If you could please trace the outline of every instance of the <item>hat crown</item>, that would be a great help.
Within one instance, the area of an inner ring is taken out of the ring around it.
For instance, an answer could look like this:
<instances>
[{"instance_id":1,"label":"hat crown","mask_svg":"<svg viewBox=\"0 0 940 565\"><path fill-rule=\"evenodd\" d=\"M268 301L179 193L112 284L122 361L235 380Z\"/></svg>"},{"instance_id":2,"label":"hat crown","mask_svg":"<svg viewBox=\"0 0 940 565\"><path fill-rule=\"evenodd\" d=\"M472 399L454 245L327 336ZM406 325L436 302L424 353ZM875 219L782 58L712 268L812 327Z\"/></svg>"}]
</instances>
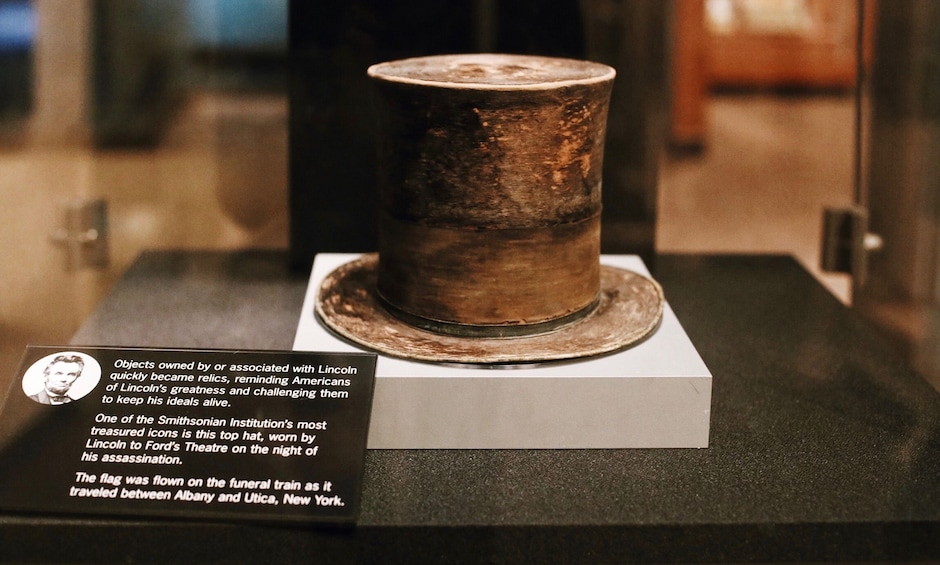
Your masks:
<instances>
[{"instance_id":1,"label":"hat crown","mask_svg":"<svg viewBox=\"0 0 940 565\"><path fill-rule=\"evenodd\" d=\"M608 66L585 61L516 55L471 54L419 58L379 64L368 69L375 85L378 135L379 251L376 291L392 312L425 329L461 335L522 335L550 330L593 308L600 291L600 243L601 177L608 104L615 72Z\"/></svg>"}]
</instances>

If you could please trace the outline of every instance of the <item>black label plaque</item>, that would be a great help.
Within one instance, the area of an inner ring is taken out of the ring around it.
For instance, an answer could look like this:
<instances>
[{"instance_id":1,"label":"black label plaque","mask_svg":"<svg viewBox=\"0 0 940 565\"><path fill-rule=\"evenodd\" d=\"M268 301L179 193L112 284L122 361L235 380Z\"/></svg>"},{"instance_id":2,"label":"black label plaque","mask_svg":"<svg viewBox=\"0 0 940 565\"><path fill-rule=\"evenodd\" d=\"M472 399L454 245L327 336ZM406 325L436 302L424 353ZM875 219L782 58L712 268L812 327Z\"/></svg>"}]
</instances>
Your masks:
<instances>
[{"instance_id":1,"label":"black label plaque","mask_svg":"<svg viewBox=\"0 0 940 565\"><path fill-rule=\"evenodd\" d=\"M23 512L178 517L232 520L353 523L357 516L377 357L373 354L222 351L29 346L0 415L0 508Z\"/></svg>"}]
</instances>

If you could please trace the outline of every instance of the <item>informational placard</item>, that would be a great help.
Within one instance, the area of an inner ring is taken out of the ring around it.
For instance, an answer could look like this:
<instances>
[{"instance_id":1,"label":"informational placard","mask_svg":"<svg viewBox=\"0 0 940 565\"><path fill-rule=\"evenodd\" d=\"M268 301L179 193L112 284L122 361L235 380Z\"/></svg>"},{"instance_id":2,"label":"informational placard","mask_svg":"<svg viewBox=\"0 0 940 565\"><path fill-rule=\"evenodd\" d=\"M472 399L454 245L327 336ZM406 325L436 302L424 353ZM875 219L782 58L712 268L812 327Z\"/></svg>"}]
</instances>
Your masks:
<instances>
[{"instance_id":1,"label":"informational placard","mask_svg":"<svg viewBox=\"0 0 940 565\"><path fill-rule=\"evenodd\" d=\"M51 513L183 517L194 519L309 522L349 524L357 518L377 356L361 353L264 352L29 346L0 415L0 509L47 514Z\"/></svg>"}]
</instances>

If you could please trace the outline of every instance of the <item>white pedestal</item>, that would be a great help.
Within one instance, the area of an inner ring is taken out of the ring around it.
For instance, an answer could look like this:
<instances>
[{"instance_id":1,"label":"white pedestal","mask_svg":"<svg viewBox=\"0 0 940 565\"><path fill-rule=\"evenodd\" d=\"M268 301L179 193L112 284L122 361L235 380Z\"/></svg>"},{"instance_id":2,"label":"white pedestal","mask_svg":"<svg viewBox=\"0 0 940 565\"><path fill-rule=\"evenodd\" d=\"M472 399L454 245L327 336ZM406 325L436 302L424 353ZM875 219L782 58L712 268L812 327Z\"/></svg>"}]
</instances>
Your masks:
<instances>
[{"instance_id":1,"label":"white pedestal","mask_svg":"<svg viewBox=\"0 0 940 565\"><path fill-rule=\"evenodd\" d=\"M700 448L708 446L712 377L667 303L661 325L653 336L633 347L611 355L572 362L498 369L483 367L462 367L416 362L379 355L368 445L372 449L443 449ZM305 351L354 352L362 349L330 333L314 315L317 289L326 275L358 254L320 254L315 259L293 347ZM601 263L650 275L640 257L604 254Z\"/></svg>"}]
</instances>

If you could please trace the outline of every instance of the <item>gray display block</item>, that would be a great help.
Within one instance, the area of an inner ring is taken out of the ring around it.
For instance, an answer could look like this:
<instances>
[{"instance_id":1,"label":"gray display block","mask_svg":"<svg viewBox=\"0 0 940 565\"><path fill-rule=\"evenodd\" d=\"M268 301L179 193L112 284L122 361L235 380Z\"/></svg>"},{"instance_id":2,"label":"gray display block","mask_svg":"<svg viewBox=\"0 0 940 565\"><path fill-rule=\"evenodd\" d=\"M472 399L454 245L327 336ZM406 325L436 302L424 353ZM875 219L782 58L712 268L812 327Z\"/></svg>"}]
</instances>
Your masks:
<instances>
[{"instance_id":1,"label":"gray display block","mask_svg":"<svg viewBox=\"0 0 940 565\"><path fill-rule=\"evenodd\" d=\"M630 348L606 356L562 363L493 368L486 366L471 367L417 362L379 355L368 445L369 449L560 449L583 448L703 448L708 446L712 381L710 373L669 306L667 294L662 323L653 336ZM354 352L362 349L332 334L318 321L314 312L319 283L334 269L360 255L354 254L319 254L315 259L293 346L294 351ZM600 262L650 276L640 257L629 255L603 255Z\"/></svg>"}]
</instances>

